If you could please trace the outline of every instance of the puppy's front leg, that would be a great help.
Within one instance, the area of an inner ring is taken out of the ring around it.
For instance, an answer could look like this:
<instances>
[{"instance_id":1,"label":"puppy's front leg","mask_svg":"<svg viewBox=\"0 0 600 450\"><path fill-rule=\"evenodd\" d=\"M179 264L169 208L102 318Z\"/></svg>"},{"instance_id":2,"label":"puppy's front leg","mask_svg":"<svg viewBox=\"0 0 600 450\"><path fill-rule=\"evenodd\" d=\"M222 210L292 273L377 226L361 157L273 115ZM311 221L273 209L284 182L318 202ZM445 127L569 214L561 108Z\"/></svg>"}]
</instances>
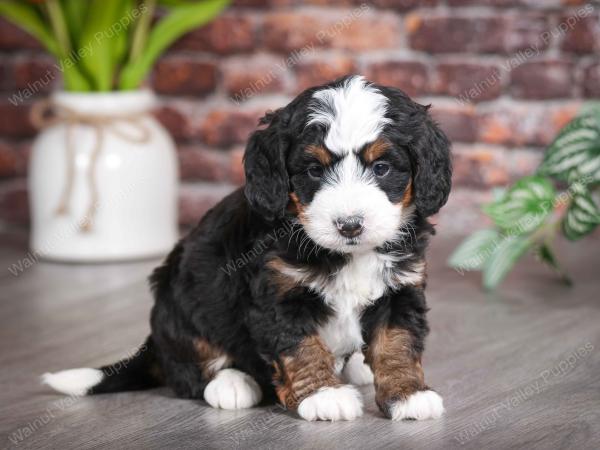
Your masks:
<instances>
[{"instance_id":1,"label":"puppy's front leg","mask_svg":"<svg viewBox=\"0 0 600 450\"><path fill-rule=\"evenodd\" d=\"M334 366L335 358L317 335L312 335L304 338L291 350L281 354L275 364L275 380L277 396L282 404L290 409L297 409L299 415L306 420L312 421L317 420L352 420L362 415L362 402L360 394L353 386L342 384L335 373Z\"/></svg>"},{"instance_id":2,"label":"puppy's front leg","mask_svg":"<svg viewBox=\"0 0 600 450\"><path fill-rule=\"evenodd\" d=\"M372 339L366 353L366 359L374 374L374 381L376 392L376 402L383 413L392 420L413 419L420 420L440 417L444 411L442 398L435 392L429 389L424 381L424 375L421 363L421 355L415 348L415 337L406 329L386 324L378 327L374 330Z\"/></svg>"}]
</instances>

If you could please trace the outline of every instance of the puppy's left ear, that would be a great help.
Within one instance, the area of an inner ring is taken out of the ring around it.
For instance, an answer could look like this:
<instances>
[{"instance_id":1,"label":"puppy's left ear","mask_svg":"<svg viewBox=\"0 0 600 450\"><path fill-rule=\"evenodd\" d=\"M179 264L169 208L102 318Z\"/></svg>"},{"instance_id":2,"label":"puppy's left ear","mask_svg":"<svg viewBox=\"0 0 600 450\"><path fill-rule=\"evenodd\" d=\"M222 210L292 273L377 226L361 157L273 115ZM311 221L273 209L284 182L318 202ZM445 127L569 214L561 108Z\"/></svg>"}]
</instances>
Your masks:
<instances>
[{"instance_id":1,"label":"puppy's left ear","mask_svg":"<svg viewBox=\"0 0 600 450\"><path fill-rule=\"evenodd\" d=\"M250 137L244 154L244 166L246 181L244 192L247 199L253 209L263 216L265 220L270 221L283 217L289 198L289 180L285 163L285 159L287 144L282 130L283 110L279 110L268 114L260 120L260 124L269 124L266 129L255 131Z\"/></svg>"},{"instance_id":2,"label":"puppy's left ear","mask_svg":"<svg viewBox=\"0 0 600 450\"><path fill-rule=\"evenodd\" d=\"M430 107L423 107L424 118L420 121L422 127L420 139L413 141L410 145L416 167L416 173L414 177L415 203L418 211L425 217L435 214L446 202L450 193L452 170L450 151L451 144L446 136L432 119L427 111Z\"/></svg>"}]
</instances>

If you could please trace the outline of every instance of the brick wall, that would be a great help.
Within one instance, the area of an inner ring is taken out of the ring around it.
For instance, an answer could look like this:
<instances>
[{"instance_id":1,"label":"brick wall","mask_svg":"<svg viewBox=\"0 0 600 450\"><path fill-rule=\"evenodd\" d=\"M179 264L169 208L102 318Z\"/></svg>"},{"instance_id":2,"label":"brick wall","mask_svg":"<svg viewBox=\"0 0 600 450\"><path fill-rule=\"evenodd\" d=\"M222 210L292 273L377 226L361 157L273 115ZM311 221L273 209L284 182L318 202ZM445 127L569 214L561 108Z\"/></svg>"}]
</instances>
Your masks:
<instances>
[{"instance_id":1,"label":"brick wall","mask_svg":"<svg viewBox=\"0 0 600 450\"><path fill-rule=\"evenodd\" d=\"M211 24L184 37L158 63L150 81L163 100L158 116L177 140L183 181L180 194L181 222L185 225L195 222L204 211L243 180L241 161L245 139L265 110L281 106L306 87L349 73L360 73L377 82L397 86L424 103L432 103L434 115L454 142L455 185L450 206L442 217L458 229L479 224L476 205L489 198L491 187L504 185L533 170L556 132L575 115L583 99L600 97L600 14L597 4L578 0L380 0L369 2L347 0L238 0L227 12ZM35 133L27 118L30 104L61 84L50 59L30 37L5 22L0 22L0 223L26 226L28 219L25 182L29 145ZM37 93L15 108L8 99L16 93L22 93L36 83Z\"/></svg>"}]
</instances>

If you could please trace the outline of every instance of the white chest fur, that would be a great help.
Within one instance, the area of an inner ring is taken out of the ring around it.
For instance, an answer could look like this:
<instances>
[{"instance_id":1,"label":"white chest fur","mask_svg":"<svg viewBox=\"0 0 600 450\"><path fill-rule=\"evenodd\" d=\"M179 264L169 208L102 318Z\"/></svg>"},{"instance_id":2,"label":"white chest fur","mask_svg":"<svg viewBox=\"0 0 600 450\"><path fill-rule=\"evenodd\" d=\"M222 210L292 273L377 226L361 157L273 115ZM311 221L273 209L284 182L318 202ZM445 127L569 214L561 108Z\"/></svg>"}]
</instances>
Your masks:
<instances>
[{"instance_id":1,"label":"white chest fur","mask_svg":"<svg viewBox=\"0 0 600 450\"><path fill-rule=\"evenodd\" d=\"M363 344L360 322L361 315L366 307L384 295L385 291L389 288L397 289L403 285L418 285L424 281L425 262L417 261L399 271L393 264L413 255L396 256L372 252L353 254L349 262L336 273L325 276L315 276L308 268L288 265L280 261L274 268L282 274L291 278L296 283L310 288L322 295L325 301L333 309L333 315L319 329L319 334L335 356L339 358L358 350Z\"/></svg>"},{"instance_id":2,"label":"white chest fur","mask_svg":"<svg viewBox=\"0 0 600 450\"><path fill-rule=\"evenodd\" d=\"M379 298L385 293L386 287L384 271L388 264L385 256L372 252L353 255L351 261L347 264L336 274L314 286L323 296L327 304L333 309L334 313L327 322L319 328L319 334L334 355L340 357L358 350L363 344L360 322L361 315L365 307Z\"/></svg>"}]
</instances>

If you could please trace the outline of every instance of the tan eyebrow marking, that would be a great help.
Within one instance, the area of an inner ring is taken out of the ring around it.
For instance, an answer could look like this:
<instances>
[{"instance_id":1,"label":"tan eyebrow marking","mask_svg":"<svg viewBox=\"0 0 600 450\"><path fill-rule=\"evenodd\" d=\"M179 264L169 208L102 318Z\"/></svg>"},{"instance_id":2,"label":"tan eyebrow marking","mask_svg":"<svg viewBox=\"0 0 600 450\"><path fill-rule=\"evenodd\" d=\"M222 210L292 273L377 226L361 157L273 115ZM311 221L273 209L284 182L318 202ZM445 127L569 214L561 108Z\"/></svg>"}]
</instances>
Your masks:
<instances>
[{"instance_id":1,"label":"tan eyebrow marking","mask_svg":"<svg viewBox=\"0 0 600 450\"><path fill-rule=\"evenodd\" d=\"M322 165L326 166L331 164L332 160L332 155L328 150L321 146L310 145L306 147L306 152L314 156Z\"/></svg>"},{"instance_id":2,"label":"tan eyebrow marking","mask_svg":"<svg viewBox=\"0 0 600 450\"><path fill-rule=\"evenodd\" d=\"M382 156L390 148L390 144L384 140L377 140L364 150L363 156L366 162L370 164Z\"/></svg>"}]
</instances>

